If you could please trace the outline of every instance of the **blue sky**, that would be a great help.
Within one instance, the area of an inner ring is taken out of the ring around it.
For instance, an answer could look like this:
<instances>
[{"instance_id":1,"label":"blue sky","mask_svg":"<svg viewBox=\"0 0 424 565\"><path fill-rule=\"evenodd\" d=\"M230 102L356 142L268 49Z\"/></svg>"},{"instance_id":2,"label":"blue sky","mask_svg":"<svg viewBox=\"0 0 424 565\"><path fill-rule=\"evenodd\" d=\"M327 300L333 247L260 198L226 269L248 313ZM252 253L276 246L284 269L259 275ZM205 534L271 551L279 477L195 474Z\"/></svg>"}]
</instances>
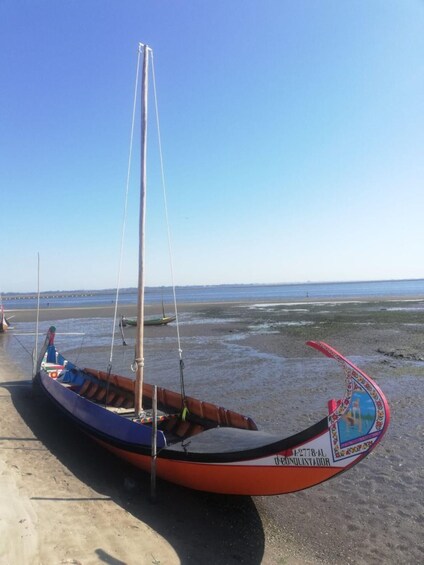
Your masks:
<instances>
[{"instance_id":1,"label":"blue sky","mask_svg":"<svg viewBox=\"0 0 424 565\"><path fill-rule=\"evenodd\" d=\"M115 287L117 278L138 41L150 44L154 55L176 284L264 283L411 278L423 278L424 204L424 3L417 0L335 1L163 0L159 2L138 0L0 0L0 169L2 240L0 255L0 289L4 292L35 290L37 283L37 252L41 256L41 290ZM154 134L149 153L147 280L148 285L168 285L171 281ZM138 162L134 160L121 286L137 285Z\"/></svg>"}]
</instances>

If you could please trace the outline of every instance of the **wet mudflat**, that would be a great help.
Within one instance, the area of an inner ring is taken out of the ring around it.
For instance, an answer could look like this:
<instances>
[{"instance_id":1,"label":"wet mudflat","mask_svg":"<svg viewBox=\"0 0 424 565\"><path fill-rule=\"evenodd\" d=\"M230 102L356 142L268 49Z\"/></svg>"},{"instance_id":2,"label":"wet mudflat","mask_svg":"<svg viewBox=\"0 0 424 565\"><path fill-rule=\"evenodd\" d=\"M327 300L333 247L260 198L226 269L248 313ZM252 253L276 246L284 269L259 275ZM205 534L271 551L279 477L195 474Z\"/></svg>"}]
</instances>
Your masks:
<instances>
[{"instance_id":1,"label":"wet mudflat","mask_svg":"<svg viewBox=\"0 0 424 565\"><path fill-rule=\"evenodd\" d=\"M181 345L185 362L185 384L187 394L217 403L252 416L260 428L289 435L304 428L326 415L327 400L343 395L344 381L337 365L306 346L304 341L311 339L326 341L373 377L387 396L392 412L391 424L383 441L368 458L340 477L307 491L271 498L257 497L246 502L228 497L212 497L165 485L160 486L167 500L171 496L185 511L173 508L175 519L168 541L175 548L182 563L193 563L202 554L219 550L221 563L382 563L416 563L424 561L423 546L424 497L421 492L424 476L424 363L423 358L424 300L414 300L276 303L209 304L182 306L180 314ZM110 310L43 312L40 333L44 332L51 322L58 328L57 343L65 354L83 366L105 369L110 358L112 315ZM179 374L175 326L146 328L146 380L178 390ZM112 358L113 372L129 374L134 352L135 329L126 328L125 334L126 347L117 332ZM8 337L7 353L16 357L23 371L27 371L31 361L26 350L32 349L33 336L16 335L15 339ZM190 513L199 503L205 514L200 541L191 550L183 544ZM147 484L137 477L134 493L126 498L134 514L144 519L137 506ZM15 317L15 333L30 333L35 325L29 312ZM232 551L226 552L222 543L224 529L233 541ZM160 528L160 517L150 526Z\"/></svg>"}]
</instances>

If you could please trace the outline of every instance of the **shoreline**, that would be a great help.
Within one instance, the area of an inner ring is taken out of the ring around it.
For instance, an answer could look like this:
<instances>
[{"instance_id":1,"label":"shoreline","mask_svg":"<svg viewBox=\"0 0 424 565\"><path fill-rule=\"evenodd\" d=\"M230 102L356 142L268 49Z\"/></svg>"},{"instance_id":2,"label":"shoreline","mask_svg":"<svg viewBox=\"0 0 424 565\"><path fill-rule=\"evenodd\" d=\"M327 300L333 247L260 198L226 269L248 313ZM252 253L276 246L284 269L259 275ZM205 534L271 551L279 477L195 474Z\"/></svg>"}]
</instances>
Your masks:
<instances>
[{"instance_id":1,"label":"shoreline","mask_svg":"<svg viewBox=\"0 0 424 565\"><path fill-rule=\"evenodd\" d=\"M273 300L265 299L261 300L247 299L237 301L205 302L182 302L177 304L178 312L191 312L209 308L230 308L244 306L251 306L256 304L264 306L298 306L302 305L311 306L362 304L380 304L396 302L403 303L424 301L424 296L419 295L408 297L392 295L394 296L380 297L370 296L356 298L352 297L327 299L320 299L306 298L302 300L296 299ZM42 307L39 311L39 321L53 320L56 315L58 319L97 317L113 317L115 304L94 306L62 306ZM5 311L6 316L15 321L24 322L37 321L37 308L12 308ZM122 316L136 316L136 304L131 304L118 305L118 319ZM157 305L148 304L144 307L147 316L156 314L158 310ZM169 311L174 310L169 307Z\"/></svg>"}]
</instances>

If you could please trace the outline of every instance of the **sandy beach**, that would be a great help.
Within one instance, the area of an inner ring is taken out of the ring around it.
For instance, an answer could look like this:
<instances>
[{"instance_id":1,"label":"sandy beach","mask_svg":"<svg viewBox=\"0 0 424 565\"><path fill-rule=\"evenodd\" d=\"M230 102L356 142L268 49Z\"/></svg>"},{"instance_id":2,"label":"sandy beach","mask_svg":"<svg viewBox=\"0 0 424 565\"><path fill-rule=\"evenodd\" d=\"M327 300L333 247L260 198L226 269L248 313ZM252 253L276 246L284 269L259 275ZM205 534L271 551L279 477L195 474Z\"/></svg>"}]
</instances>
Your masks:
<instances>
[{"instance_id":1,"label":"sandy beach","mask_svg":"<svg viewBox=\"0 0 424 565\"><path fill-rule=\"evenodd\" d=\"M122 463L79 434L31 385L29 363L17 344L36 318L33 310L15 310L14 331L0 337L0 426L0 564L53 564L176 564L181 563L266 564L414 564L424 561L423 541L424 499L422 494L424 451L424 354L422 347L424 300L401 301L395 298L384 301L315 302L268 304L194 304L180 306L182 343L185 352L188 393L251 414L261 428L294 433L325 414L327 400L343 391L343 376L304 344L307 339L320 339L330 343L376 379L390 402L392 421L384 440L369 457L344 475L307 491L276 497L232 497L203 494L159 482L156 503L149 501L150 477ZM99 327L102 319L108 323L113 314L112 308L52 309L41 310L40 322L70 329ZM163 367L163 383L172 388L173 369L169 369L175 327L151 328L146 333L153 373ZM98 336L94 343L87 336L77 355L100 362L108 348ZM130 355L119 343L116 358L118 369L124 371ZM129 328L125 337L131 347L135 331ZM130 316L135 308L127 306L119 312ZM68 352L78 352L73 344Z\"/></svg>"}]
</instances>

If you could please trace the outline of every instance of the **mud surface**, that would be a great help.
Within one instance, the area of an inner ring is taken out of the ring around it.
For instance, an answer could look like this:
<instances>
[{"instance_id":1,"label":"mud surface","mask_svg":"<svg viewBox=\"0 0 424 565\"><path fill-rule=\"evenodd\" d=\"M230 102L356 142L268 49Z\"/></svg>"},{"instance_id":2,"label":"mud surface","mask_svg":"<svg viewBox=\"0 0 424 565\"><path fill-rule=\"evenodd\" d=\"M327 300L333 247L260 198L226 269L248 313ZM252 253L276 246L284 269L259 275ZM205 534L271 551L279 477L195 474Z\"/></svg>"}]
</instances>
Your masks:
<instances>
[{"instance_id":1,"label":"mud surface","mask_svg":"<svg viewBox=\"0 0 424 565\"><path fill-rule=\"evenodd\" d=\"M424 499L421 491L424 477L424 364L423 360L424 300L413 300L329 302L206 304L180 306L180 330L185 368L186 393L252 415L259 427L286 435L302 430L326 414L327 400L343 395L344 381L337 365L304 344L308 340L326 341L373 377L387 396L392 414L391 424L383 441L369 457L340 477L307 491L278 497L245 499L209 496L163 484L159 486L159 505L151 519L141 510L148 480L107 456L99 455L114 470L112 486L103 486L109 493L129 476L134 490L130 495L125 489L113 499L139 520L144 520L172 546L181 563L215 562L226 563L318 563L337 564L418 563L424 561L423 545ZM40 334L52 323L58 328L57 343L65 355L80 365L105 369L110 358L111 344L112 310L99 308L42 312ZM174 323L167 327L146 328L145 337L146 364L145 379L178 390L178 346ZM14 336L10 333L2 342L7 355L13 357L25 374L29 374L34 336L25 335L34 329L34 313L16 313ZM68 430L70 445L65 457L56 443L44 429L43 442L72 474L84 481L98 471L96 464L82 458L72 430ZM126 347L117 331L112 358L113 372L132 374L129 368L134 356L135 328L125 328ZM128 306L123 314L134 314ZM29 425L33 418L26 411Z\"/></svg>"}]
</instances>

